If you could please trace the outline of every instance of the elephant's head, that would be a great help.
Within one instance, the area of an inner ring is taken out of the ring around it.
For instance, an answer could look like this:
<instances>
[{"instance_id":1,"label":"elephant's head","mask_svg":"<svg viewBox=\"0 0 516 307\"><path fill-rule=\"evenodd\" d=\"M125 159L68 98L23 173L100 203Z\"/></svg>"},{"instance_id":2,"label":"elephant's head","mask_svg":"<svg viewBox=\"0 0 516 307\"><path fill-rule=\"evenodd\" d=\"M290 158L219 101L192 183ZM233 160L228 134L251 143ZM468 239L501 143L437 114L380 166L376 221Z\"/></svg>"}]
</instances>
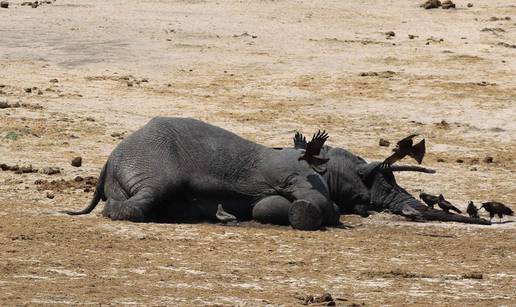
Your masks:
<instances>
[{"instance_id":1,"label":"elephant's head","mask_svg":"<svg viewBox=\"0 0 516 307\"><path fill-rule=\"evenodd\" d=\"M335 148L325 147L323 154L328 159L327 170L324 176L328 184L331 198L339 207L343 213L358 213L365 216L371 211L379 211L388 210L394 213L414 219L429 220L454 221L479 224L489 224L488 220L471 218L459 215L446 213L442 211L430 208L423 204L404 189L397 184L394 173L407 171L429 173L436 172L420 166L395 165L387 167L383 167L380 162L368 163L363 159L341 148Z\"/></svg>"}]
</instances>

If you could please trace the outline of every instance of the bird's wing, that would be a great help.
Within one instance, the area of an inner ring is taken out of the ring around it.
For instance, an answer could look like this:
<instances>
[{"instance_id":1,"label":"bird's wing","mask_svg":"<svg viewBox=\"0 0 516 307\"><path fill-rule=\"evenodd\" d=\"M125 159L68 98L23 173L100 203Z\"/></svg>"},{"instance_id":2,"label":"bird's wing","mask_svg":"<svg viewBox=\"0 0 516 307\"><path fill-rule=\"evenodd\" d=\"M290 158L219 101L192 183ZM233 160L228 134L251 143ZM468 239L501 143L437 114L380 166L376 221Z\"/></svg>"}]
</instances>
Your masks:
<instances>
[{"instance_id":1,"label":"bird's wing","mask_svg":"<svg viewBox=\"0 0 516 307\"><path fill-rule=\"evenodd\" d=\"M412 139L416 136L418 136L418 134L412 134L408 136L397 142L398 147L401 148L408 148L412 147L413 141Z\"/></svg>"},{"instance_id":2,"label":"bird's wing","mask_svg":"<svg viewBox=\"0 0 516 307\"><path fill-rule=\"evenodd\" d=\"M411 151L409 155L413 158L419 163L417 164L421 164L423 159L426 152L425 140L424 139L420 141L420 142L413 146Z\"/></svg>"},{"instance_id":3,"label":"bird's wing","mask_svg":"<svg viewBox=\"0 0 516 307\"><path fill-rule=\"evenodd\" d=\"M330 159L322 158L319 155L323 146L325 142L328 138L328 134L324 131L319 131L315 134L314 134L311 141L307 143L306 148L304 154L300 159L306 160L310 165L319 165L325 163Z\"/></svg>"},{"instance_id":4,"label":"bird's wing","mask_svg":"<svg viewBox=\"0 0 516 307\"><path fill-rule=\"evenodd\" d=\"M307 143L306 139L301 133L297 132L296 133L293 139L295 149L306 149L307 147Z\"/></svg>"}]
</instances>

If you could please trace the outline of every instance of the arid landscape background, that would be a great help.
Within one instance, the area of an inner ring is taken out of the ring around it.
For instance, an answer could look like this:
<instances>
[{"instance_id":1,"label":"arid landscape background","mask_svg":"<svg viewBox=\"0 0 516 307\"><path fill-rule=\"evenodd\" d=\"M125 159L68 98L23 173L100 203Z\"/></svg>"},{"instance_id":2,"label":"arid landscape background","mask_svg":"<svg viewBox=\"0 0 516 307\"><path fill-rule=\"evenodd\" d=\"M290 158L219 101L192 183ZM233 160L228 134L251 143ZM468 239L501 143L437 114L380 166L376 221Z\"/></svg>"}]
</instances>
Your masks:
<instances>
[{"instance_id":1,"label":"arid landscape background","mask_svg":"<svg viewBox=\"0 0 516 307\"><path fill-rule=\"evenodd\" d=\"M227 128L244 137L269 146L289 146L296 129L308 135L321 128L330 132L329 145L344 147L369 160L380 160L390 153L390 148L377 146L381 137L394 142L410 133L420 133L427 139L427 154L424 164L437 170L437 174L400 174L397 181L411 192L441 193L464 210L468 201L498 200L516 209L516 6L513 0L484 0L456 1L457 9L422 9L418 0L363 1L84 1L56 0L33 8L15 0L0 12L0 163L7 166L0 173L0 306L26 305L78 304L220 306L247 305L298 305L300 297L330 292L337 305L516 305L516 223L508 222L482 226L447 223L415 223L384 213L366 218L343 216L341 220L351 228L309 232L245 223L235 227L211 224L142 224L110 221L100 216L100 207L88 216L72 217L57 213L58 209L83 209L92 197L92 184L111 150L127 135L155 116L193 117ZM81 155L82 167L73 167L69 162Z\"/></svg>"}]
</instances>

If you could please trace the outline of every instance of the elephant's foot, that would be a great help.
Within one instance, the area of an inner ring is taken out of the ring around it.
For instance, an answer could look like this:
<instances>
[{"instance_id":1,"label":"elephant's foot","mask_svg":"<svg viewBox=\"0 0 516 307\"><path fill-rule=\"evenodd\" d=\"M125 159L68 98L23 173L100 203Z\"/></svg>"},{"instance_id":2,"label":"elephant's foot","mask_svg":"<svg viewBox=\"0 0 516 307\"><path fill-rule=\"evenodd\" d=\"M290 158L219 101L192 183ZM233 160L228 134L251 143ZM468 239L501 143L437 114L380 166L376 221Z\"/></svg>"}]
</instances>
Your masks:
<instances>
[{"instance_id":1,"label":"elephant's foot","mask_svg":"<svg viewBox=\"0 0 516 307\"><path fill-rule=\"evenodd\" d=\"M290 224L293 228L301 230L317 230L321 228L323 219L322 214L319 208L313 204L307 201L303 200L297 200L292 203L289 209L288 215Z\"/></svg>"},{"instance_id":2,"label":"elephant's foot","mask_svg":"<svg viewBox=\"0 0 516 307\"><path fill-rule=\"evenodd\" d=\"M113 220L126 220L136 222L142 222L146 221L144 213L142 209L136 206L132 205L130 201L118 201L110 199L109 198L102 212L103 216L104 216Z\"/></svg>"}]
</instances>

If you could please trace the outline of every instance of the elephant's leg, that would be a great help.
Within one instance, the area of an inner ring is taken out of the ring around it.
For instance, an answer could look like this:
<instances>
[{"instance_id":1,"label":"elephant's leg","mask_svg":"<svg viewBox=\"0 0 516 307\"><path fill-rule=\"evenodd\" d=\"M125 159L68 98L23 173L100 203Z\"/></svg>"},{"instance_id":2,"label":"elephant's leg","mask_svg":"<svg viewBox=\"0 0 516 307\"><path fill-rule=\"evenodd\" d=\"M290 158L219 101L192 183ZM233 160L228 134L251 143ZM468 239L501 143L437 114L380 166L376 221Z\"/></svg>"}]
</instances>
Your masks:
<instances>
[{"instance_id":1,"label":"elephant's leg","mask_svg":"<svg viewBox=\"0 0 516 307\"><path fill-rule=\"evenodd\" d=\"M106 217L110 218L113 220L127 220L137 222L142 222L147 220L148 216L152 209L157 204L158 195L150 189L143 189L131 197L125 200L116 200L112 198L108 198L107 202L102 213Z\"/></svg>"},{"instance_id":2,"label":"elephant's leg","mask_svg":"<svg viewBox=\"0 0 516 307\"><path fill-rule=\"evenodd\" d=\"M292 203L289 209L288 214L289 222L292 227L296 229L303 230L317 230L321 229L323 221L323 215L319 207L310 202L306 200L297 200Z\"/></svg>"},{"instance_id":3,"label":"elephant's leg","mask_svg":"<svg viewBox=\"0 0 516 307\"><path fill-rule=\"evenodd\" d=\"M260 223L280 225L289 225L289 209L292 204L290 201L283 197L278 195L269 196L262 199L255 204L252 211L252 218Z\"/></svg>"},{"instance_id":4,"label":"elephant's leg","mask_svg":"<svg viewBox=\"0 0 516 307\"><path fill-rule=\"evenodd\" d=\"M280 225L291 225L293 228L303 230L316 230L320 229L323 221L323 216L320 209L313 204L305 200L297 200L292 203L284 197L275 195L276 196L269 196L262 199L255 204L252 211L253 219L259 222L264 223Z\"/></svg>"}]
</instances>

